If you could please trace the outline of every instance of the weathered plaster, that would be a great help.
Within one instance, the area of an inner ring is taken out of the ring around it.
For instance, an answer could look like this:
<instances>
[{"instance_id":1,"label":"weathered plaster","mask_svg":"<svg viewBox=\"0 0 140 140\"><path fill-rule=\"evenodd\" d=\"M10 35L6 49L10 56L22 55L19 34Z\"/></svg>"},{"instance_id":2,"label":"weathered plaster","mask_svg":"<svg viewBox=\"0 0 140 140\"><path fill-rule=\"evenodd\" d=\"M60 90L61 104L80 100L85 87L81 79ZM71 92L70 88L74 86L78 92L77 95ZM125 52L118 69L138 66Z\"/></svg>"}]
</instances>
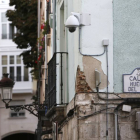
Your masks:
<instances>
[{"instance_id":1,"label":"weathered plaster","mask_svg":"<svg viewBox=\"0 0 140 140\"><path fill-rule=\"evenodd\" d=\"M95 98L96 93L80 93L75 95L75 99L73 99L66 108L66 112L68 113L70 109L75 108L75 113L61 125L61 132L63 132L63 133L59 138L59 140L106 140L106 110L102 111L101 110L106 108L106 101L102 101L105 103L96 105L94 103L90 103L91 100ZM135 129L135 113L132 113L129 117L125 118L119 117L118 120L118 136L123 140L139 140L140 137L138 132ZM108 110L108 140L114 140L115 138L115 131L114 124L115 126L114 119L114 108L112 108ZM119 109L119 115L122 116L122 115L126 116L129 114L125 112L122 113ZM112 107L116 107L116 105L109 104L108 108ZM135 109L135 111L140 111L140 109ZM88 116L89 117L81 118L84 116ZM109 101L109 103L114 102L114 101ZM118 104L121 102L115 101ZM87 105L86 102L90 102ZM98 112L95 114L93 113ZM122 94L119 95L122 96Z\"/></svg>"},{"instance_id":2,"label":"weathered plaster","mask_svg":"<svg viewBox=\"0 0 140 140\"><path fill-rule=\"evenodd\" d=\"M86 80L89 85L92 89L93 90L95 90L95 69L96 69L100 72L101 76L101 83L99 87L101 89L103 89L107 87L107 77L104 73L101 66L101 62L98 60L92 57L88 56L84 56L83 59L83 63L84 71L86 78Z\"/></svg>"}]
</instances>

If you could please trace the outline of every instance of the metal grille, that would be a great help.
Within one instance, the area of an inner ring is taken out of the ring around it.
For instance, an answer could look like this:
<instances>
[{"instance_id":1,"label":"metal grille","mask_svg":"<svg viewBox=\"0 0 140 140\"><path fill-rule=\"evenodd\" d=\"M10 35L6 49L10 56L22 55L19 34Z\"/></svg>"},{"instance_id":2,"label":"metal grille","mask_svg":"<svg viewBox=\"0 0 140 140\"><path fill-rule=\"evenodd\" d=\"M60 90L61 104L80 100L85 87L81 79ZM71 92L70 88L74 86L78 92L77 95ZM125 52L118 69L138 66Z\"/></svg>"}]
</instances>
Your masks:
<instances>
[{"instance_id":1,"label":"metal grille","mask_svg":"<svg viewBox=\"0 0 140 140\"><path fill-rule=\"evenodd\" d=\"M53 58L49 61L48 66L48 81L47 94L48 108L49 108L55 105L56 103L56 54L54 54Z\"/></svg>"},{"instance_id":2,"label":"metal grille","mask_svg":"<svg viewBox=\"0 0 140 140\"><path fill-rule=\"evenodd\" d=\"M58 105L56 101L56 65L57 65L58 66L59 64L60 72L60 85L57 86L60 86L60 97L61 95L60 100L61 100L60 103L61 105L64 104L63 97L63 76L64 78L63 71L64 70L63 67L64 69L63 63L64 59L65 59L67 58L62 56L65 55L65 56L69 53L65 52L56 52L53 56L51 60L49 61L48 66L47 72L48 78L46 82L46 93L45 100L47 101L45 101L48 106L46 107L49 109L53 106ZM58 61L57 64L56 63L56 59L58 59L57 62L59 59L59 63Z\"/></svg>"}]
</instances>

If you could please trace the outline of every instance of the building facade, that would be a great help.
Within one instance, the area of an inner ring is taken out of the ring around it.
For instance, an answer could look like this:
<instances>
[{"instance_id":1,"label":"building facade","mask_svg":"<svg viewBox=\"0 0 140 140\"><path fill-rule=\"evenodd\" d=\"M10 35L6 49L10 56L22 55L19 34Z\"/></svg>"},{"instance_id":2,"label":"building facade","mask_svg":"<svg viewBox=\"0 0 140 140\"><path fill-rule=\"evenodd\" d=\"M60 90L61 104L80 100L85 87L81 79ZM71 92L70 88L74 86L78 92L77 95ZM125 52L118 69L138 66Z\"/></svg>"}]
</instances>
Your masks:
<instances>
[{"instance_id":1,"label":"building facade","mask_svg":"<svg viewBox=\"0 0 140 140\"><path fill-rule=\"evenodd\" d=\"M17 46L12 40L14 37L14 32L15 34L18 30L14 27L12 25L8 20L6 17L6 11L9 9L14 9L14 7L10 7L9 4L9 0L0 0L0 77L2 80L3 73L9 73L9 78L11 78L15 83L13 90L13 99L10 103L10 105L20 105L29 104L33 102L31 99L33 95L32 80L30 72L30 69L27 69L24 65L21 57L19 56L24 50L17 49L16 46ZM2 140L3 139L10 138L14 135L18 134L20 136L19 134L32 134L34 138L34 136L35 130L37 126L37 118L28 112L24 110L18 111L20 112L15 112L9 109L5 109L5 105L1 100L0 102L0 139Z\"/></svg>"},{"instance_id":2,"label":"building facade","mask_svg":"<svg viewBox=\"0 0 140 140\"><path fill-rule=\"evenodd\" d=\"M45 125L47 131L43 138L47 137L52 139L55 140L57 136L59 140L92 140L90 139L99 140L120 140L118 139L127 140L138 140L139 138L139 103L140 98L139 81L139 39L138 41L139 33L139 1L127 1L109 0L105 1L93 0L58 0L54 1L46 1L50 5L51 13L49 10L49 22L51 32L46 35L46 46L45 50L46 54L45 64L47 69L46 74L45 102L48 104L45 117L54 125ZM70 15L74 15L77 19L77 14L81 18L79 27L77 27L75 32L71 33L65 26L67 20Z\"/></svg>"}]
</instances>

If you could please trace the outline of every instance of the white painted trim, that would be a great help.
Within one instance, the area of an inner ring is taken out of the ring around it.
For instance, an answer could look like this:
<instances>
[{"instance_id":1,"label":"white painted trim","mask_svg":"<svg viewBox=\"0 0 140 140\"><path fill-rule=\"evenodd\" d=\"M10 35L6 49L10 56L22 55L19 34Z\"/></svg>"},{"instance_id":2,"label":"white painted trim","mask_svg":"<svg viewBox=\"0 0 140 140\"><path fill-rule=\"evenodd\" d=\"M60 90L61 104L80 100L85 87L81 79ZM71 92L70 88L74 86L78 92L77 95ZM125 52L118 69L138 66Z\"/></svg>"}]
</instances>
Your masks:
<instances>
[{"instance_id":1,"label":"white painted trim","mask_svg":"<svg viewBox=\"0 0 140 140\"><path fill-rule=\"evenodd\" d=\"M33 90L31 89L13 89L13 94L17 93L21 94L28 93L33 93Z\"/></svg>"}]
</instances>

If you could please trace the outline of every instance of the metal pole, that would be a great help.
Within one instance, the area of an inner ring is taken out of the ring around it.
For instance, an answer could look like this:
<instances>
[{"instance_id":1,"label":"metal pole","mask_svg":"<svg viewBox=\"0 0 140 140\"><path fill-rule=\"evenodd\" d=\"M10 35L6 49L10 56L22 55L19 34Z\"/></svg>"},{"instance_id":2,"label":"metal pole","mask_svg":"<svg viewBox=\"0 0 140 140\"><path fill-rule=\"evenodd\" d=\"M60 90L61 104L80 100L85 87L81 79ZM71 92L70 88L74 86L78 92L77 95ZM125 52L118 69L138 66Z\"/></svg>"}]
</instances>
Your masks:
<instances>
[{"instance_id":1,"label":"metal pole","mask_svg":"<svg viewBox=\"0 0 140 140\"><path fill-rule=\"evenodd\" d=\"M118 123L118 116L116 112L115 114L115 140L118 140L118 129L117 131L118 126L117 121Z\"/></svg>"},{"instance_id":2,"label":"metal pole","mask_svg":"<svg viewBox=\"0 0 140 140\"><path fill-rule=\"evenodd\" d=\"M63 67L62 64L63 63L62 60L63 60L62 57L62 52L61 54L61 104L63 104L63 81L62 68Z\"/></svg>"},{"instance_id":3,"label":"metal pole","mask_svg":"<svg viewBox=\"0 0 140 140\"><path fill-rule=\"evenodd\" d=\"M106 46L106 56L107 70L107 93L106 97L107 95L106 108L106 140L108 140L108 108L107 110L108 106L108 48L107 47L109 46Z\"/></svg>"},{"instance_id":4,"label":"metal pole","mask_svg":"<svg viewBox=\"0 0 140 140\"><path fill-rule=\"evenodd\" d=\"M56 0L53 0L53 53L57 52L56 51Z\"/></svg>"},{"instance_id":5,"label":"metal pole","mask_svg":"<svg viewBox=\"0 0 140 140\"><path fill-rule=\"evenodd\" d=\"M40 104L40 70L38 56L39 58L39 45L40 45L38 40L38 55L37 57L38 71L39 76L38 79L39 77L38 81L37 90L38 92L37 91L38 97L38 104ZM41 126L40 115L38 111L38 119L37 132L37 140L41 140L41 131L40 133ZM40 38L40 0L38 0L38 38Z\"/></svg>"}]
</instances>

